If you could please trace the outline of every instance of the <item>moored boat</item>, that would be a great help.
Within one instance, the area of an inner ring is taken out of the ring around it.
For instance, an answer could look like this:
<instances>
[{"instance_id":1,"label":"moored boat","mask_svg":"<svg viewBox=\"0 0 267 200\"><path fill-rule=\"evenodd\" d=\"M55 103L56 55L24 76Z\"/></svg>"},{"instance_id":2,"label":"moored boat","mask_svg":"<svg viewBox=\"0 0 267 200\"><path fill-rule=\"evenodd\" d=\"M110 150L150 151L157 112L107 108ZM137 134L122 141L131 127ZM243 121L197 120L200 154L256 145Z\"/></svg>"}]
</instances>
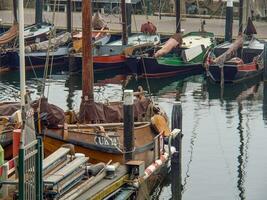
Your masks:
<instances>
[{"instance_id":1,"label":"moored boat","mask_svg":"<svg viewBox=\"0 0 267 200\"><path fill-rule=\"evenodd\" d=\"M155 45L160 43L160 36L157 34L152 35L141 33L137 34L135 34L129 37L128 40L128 44L126 45L122 45L122 40L118 40L108 43L104 45L100 45L96 44L93 50L93 56L94 72L99 72L109 70L121 69L125 69L126 65L125 64L126 60L125 53L127 50L129 48L143 46L148 45L146 46L151 46L151 44ZM81 66L82 60L82 55L80 52L79 54L75 54L73 55L75 59L76 66ZM74 69L78 71L80 69Z\"/></svg>"},{"instance_id":2,"label":"moored boat","mask_svg":"<svg viewBox=\"0 0 267 200\"><path fill-rule=\"evenodd\" d=\"M45 66L47 57L48 55L50 63L51 62L53 62L53 66L59 66L59 65L63 66L67 61L66 57L69 53L69 43L71 39L71 34L67 32L63 32L58 34L54 37L49 40L43 41L44 42L35 43L28 45L25 48L25 65L27 70L30 70L34 68L42 68ZM9 57L10 58L11 58L8 66L10 70L19 69L19 52L17 51L12 51L7 53Z\"/></svg>"},{"instance_id":3,"label":"moored boat","mask_svg":"<svg viewBox=\"0 0 267 200\"><path fill-rule=\"evenodd\" d=\"M217 83L235 83L243 81L257 76L261 76L264 68L263 61L265 59L263 53L265 43L255 38L256 30L250 18L246 29L243 35L239 35L235 42L231 43L230 42L226 42L215 47L210 51L205 61L206 71L207 76L210 81Z\"/></svg>"},{"instance_id":4,"label":"moored boat","mask_svg":"<svg viewBox=\"0 0 267 200\"><path fill-rule=\"evenodd\" d=\"M178 47L171 50L170 52L163 56L156 58L154 56L155 49L154 48L146 50L138 51L127 57L127 68L129 69L129 73L134 73L140 76L152 78L168 77L177 75L188 74L200 74L203 70L202 65L204 56L207 50L215 44L214 33L204 32L192 32L187 34L182 37L182 44Z\"/></svg>"}]
</instances>

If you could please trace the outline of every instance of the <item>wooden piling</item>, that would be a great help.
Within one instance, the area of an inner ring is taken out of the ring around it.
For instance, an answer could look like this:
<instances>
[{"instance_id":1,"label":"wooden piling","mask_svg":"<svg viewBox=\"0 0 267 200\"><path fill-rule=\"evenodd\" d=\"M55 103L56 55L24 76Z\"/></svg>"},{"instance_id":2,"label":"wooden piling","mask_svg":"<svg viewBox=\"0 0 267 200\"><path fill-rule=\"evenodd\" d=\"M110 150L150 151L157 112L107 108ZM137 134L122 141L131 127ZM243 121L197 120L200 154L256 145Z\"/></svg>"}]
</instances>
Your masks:
<instances>
[{"instance_id":1,"label":"wooden piling","mask_svg":"<svg viewBox=\"0 0 267 200\"><path fill-rule=\"evenodd\" d=\"M225 33L225 41L227 41L232 42L232 37L233 21L233 0L227 0L226 14L226 18Z\"/></svg>"},{"instance_id":2,"label":"wooden piling","mask_svg":"<svg viewBox=\"0 0 267 200\"><path fill-rule=\"evenodd\" d=\"M171 188L172 190L172 199L175 200L181 200L182 184L181 170L182 170L181 164L182 150L182 132L181 132L174 138L173 139L172 144L176 149L171 158L171 177L173 177L171 182L172 182ZM172 115L172 129L178 128L178 129L182 130L182 109L181 102L175 102L173 106Z\"/></svg>"},{"instance_id":3,"label":"wooden piling","mask_svg":"<svg viewBox=\"0 0 267 200\"><path fill-rule=\"evenodd\" d=\"M132 160L133 158L134 136L133 138L134 128L134 122L133 103L133 90L125 90L124 93L124 104L123 108L124 118L124 151L126 152L125 155L125 161Z\"/></svg>"},{"instance_id":4,"label":"wooden piling","mask_svg":"<svg viewBox=\"0 0 267 200\"><path fill-rule=\"evenodd\" d=\"M267 81L266 81L264 82L263 83L264 88L263 95L263 103L262 107L263 105L262 109L263 119L266 125L267 123Z\"/></svg>"},{"instance_id":5,"label":"wooden piling","mask_svg":"<svg viewBox=\"0 0 267 200\"><path fill-rule=\"evenodd\" d=\"M265 43L264 46L263 58L264 70L264 81L267 81L267 43Z\"/></svg>"}]
</instances>

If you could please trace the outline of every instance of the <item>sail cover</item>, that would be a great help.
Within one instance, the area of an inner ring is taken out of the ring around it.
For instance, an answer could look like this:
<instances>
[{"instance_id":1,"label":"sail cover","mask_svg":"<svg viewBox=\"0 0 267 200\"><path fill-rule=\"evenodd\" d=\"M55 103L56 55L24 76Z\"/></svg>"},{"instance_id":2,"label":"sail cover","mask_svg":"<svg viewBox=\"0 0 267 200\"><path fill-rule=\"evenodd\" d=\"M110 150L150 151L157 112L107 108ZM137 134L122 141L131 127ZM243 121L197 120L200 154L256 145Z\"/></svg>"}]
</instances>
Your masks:
<instances>
[{"instance_id":1,"label":"sail cover","mask_svg":"<svg viewBox=\"0 0 267 200\"><path fill-rule=\"evenodd\" d=\"M50 43L50 47L49 46L49 40L47 41L32 44L25 47L25 52L28 53L35 51L46 51L49 49L47 48L56 48L65 44L71 40L71 33L66 32L66 33L60 35L51 39Z\"/></svg>"},{"instance_id":2,"label":"sail cover","mask_svg":"<svg viewBox=\"0 0 267 200\"><path fill-rule=\"evenodd\" d=\"M6 44L10 42L14 39L15 39L18 34L18 25L16 22L9 30L0 36L0 46Z\"/></svg>"}]
</instances>

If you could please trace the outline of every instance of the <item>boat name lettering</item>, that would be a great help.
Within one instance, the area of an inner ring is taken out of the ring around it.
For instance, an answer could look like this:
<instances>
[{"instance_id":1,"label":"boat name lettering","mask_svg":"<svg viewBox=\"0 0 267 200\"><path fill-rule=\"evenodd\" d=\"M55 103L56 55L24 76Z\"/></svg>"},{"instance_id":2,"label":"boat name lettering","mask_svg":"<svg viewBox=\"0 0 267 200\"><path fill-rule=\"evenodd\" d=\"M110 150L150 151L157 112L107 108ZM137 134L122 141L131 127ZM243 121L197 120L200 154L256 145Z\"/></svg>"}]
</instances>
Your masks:
<instances>
[{"instance_id":1,"label":"boat name lettering","mask_svg":"<svg viewBox=\"0 0 267 200\"><path fill-rule=\"evenodd\" d=\"M94 138L96 144L106 146L118 146L118 142L119 144L117 137L113 137L109 138L102 136L96 136L95 139Z\"/></svg>"}]
</instances>

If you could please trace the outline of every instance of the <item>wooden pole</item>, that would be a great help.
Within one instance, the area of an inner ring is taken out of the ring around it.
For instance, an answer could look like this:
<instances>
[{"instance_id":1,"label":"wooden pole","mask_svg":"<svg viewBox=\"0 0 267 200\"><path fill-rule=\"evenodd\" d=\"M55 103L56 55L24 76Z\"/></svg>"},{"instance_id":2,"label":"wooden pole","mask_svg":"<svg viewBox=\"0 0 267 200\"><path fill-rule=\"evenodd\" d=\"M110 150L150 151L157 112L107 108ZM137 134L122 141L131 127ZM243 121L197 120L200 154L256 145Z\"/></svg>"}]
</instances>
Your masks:
<instances>
[{"instance_id":1,"label":"wooden pole","mask_svg":"<svg viewBox=\"0 0 267 200\"><path fill-rule=\"evenodd\" d=\"M180 12L180 0L176 0L175 7L177 8L175 9L176 15L176 33L180 33L181 31L181 19L180 15L181 17Z\"/></svg>"},{"instance_id":2,"label":"wooden pole","mask_svg":"<svg viewBox=\"0 0 267 200\"><path fill-rule=\"evenodd\" d=\"M92 102L94 101L93 88L94 79L93 68L92 45L92 19L91 4L91 0L83 0L82 5L82 48L83 52L82 67L82 99L86 101L90 101Z\"/></svg>"},{"instance_id":3,"label":"wooden pole","mask_svg":"<svg viewBox=\"0 0 267 200\"><path fill-rule=\"evenodd\" d=\"M126 14L126 5L125 0L121 0L121 6L122 22L122 44L125 45L128 43L127 30Z\"/></svg>"},{"instance_id":4,"label":"wooden pole","mask_svg":"<svg viewBox=\"0 0 267 200\"><path fill-rule=\"evenodd\" d=\"M242 33L243 31L243 0L239 0L239 33Z\"/></svg>"},{"instance_id":5,"label":"wooden pole","mask_svg":"<svg viewBox=\"0 0 267 200\"><path fill-rule=\"evenodd\" d=\"M67 19L67 30L70 34L72 31L72 2L71 0L67 0L67 13L66 11Z\"/></svg>"},{"instance_id":6,"label":"wooden pole","mask_svg":"<svg viewBox=\"0 0 267 200\"><path fill-rule=\"evenodd\" d=\"M233 0L227 0L226 14L226 18L225 33L225 41L233 42L232 41L232 34L233 18Z\"/></svg>"},{"instance_id":7,"label":"wooden pole","mask_svg":"<svg viewBox=\"0 0 267 200\"><path fill-rule=\"evenodd\" d=\"M17 0L13 0L13 9L14 21L18 22L16 21L18 21L17 12Z\"/></svg>"},{"instance_id":8,"label":"wooden pole","mask_svg":"<svg viewBox=\"0 0 267 200\"><path fill-rule=\"evenodd\" d=\"M172 181L171 179L172 185L171 184L172 193L172 199L175 200L181 200L182 184L182 178L181 174L182 168L181 162L182 154L182 109L181 102L176 101L173 106L172 115L172 129L173 129L177 128L181 130L179 134L173 139L172 144L176 149L171 158L171 173Z\"/></svg>"},{"instance_id":9,"label":"wooden pole","mask_svg":"<svg viewBox=\"0 0 267 200\"><path fill-rule=\"evenodd\" d=\"M127 33L128 38L131 34L131 29L132 19L131 21L132 15L132 6L131 2L132 1L126 3L126 17Z\"/></svg>"},{"instance_id":10,"label":"wooden pole","mask_svg":"<svg viewBox=\"0 0 267 200\"><path fill-rule=\"evenodd\" d=\"M263 58L264 68L264 81L267 81L267 43L265 43L264 46Z\"/></svg>"},{"instance_id":11,"label":"wooden pole","mask_svg":"<svg viewBox=\"0 0 267 200\"><path fill-rule=\"evenodd\" d=\"M35 9L35 22L36 24L40 24L42 23L42 19L43 5L43 0L36 0Z\"/></svg>"},{"instance_id":12,"label":"wooden pole","mask_svg":"<svg viewBox=\"0 0 267 200\"><path fill-rule=\"evenodd\" d=\"M263 105L262 109L263 111L262 110L263 115L263 119L266 126L267 124L267 82L263 82L264 86L263 101Z\"/></svg>"},{"instance_id":13,"label":"wooden pole","mask_svg":"<svg viewBox=\"0 0 267 200\"><path fill-rule=\"evenodd\" d=\"M133 104L133 90L125 90L124 93L124 104L123 108L124 114L124 150L126 151L125 156L125 162L133 159L133 155L134 139L134 123Z\"/></svg>"}]
</instances>

